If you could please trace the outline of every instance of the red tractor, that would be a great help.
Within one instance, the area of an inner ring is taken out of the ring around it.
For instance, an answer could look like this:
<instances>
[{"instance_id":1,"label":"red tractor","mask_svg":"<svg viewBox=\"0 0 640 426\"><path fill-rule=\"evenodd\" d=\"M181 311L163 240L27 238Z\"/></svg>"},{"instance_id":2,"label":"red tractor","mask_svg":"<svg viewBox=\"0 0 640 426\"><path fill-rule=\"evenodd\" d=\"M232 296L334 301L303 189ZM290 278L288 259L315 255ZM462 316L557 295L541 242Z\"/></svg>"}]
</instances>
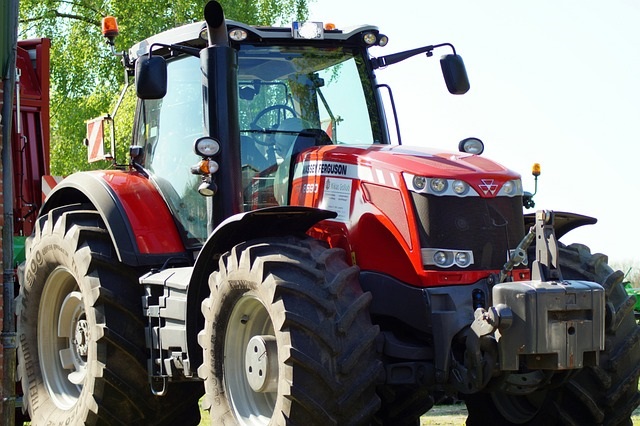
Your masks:
<instances>
[{"instance_id":1,"label":"red tractor","mask_svg":"<svg viewBox=\"0 0 640 426\"><path fill-rule=\"evenodd\" d=\"M470 88L461 58L450 44L432 45L380 57L369 56L370 46L384 46L388 38L372 26L340 30L314 23L294 23L292 28L263 28L226 20L217 1L205 6L205 20L155 35L121 54L128 75L134 76L138 99L128 165L70 175L47 197L27 246L25 272L17 302L20 375L32 424L198 424L200 397L214 425L417 425L419 417L445 396L464 399L468 410L468 424L627 424L638 402L639 330L633 315L634 300L622 288L623 273L611 271L604 255L592 255L585 245L562 246L555 238L594 219L574 214L544 211L524 216L523 205L533 205L519 175L485 158L479 139L464 139L456 153L390 144L390 135L400 130L388 124L381 99L392 100L390 87L376 83L375 69L442 48L454 51L439 60L450 93L463 94ZM111 43L117 30L106 31Z\"/></svg>"}]
</instances>

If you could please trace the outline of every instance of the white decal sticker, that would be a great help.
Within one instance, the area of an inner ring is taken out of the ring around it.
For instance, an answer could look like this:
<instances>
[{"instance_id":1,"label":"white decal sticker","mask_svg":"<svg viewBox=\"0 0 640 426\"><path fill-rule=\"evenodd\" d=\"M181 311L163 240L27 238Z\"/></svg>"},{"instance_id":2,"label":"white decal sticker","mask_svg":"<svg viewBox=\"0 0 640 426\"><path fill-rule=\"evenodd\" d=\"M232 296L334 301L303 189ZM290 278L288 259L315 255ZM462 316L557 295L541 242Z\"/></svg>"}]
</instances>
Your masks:
<instances>
[{"instance_id":1,"label":"white decal sticker","mask_svg":"<svg viewBox=\"0 0 640 426\"><path fill-rule=\"evenodd\" d=\"M335 220L346 222L349 220L350 214L351 194L352 182L350 179L336 178L332 178L326 177L324 183L324 189L320 206L320 208L336 212L337 216Z\"/></svg>"},{"instance_id":2,"label":"white decal sticker","mask_svg":"<svg viewBox=\"0 0 640 426\"><path fill-rule=\"evenodd\" d=\"M356 179L367 180L371 180L372 173L370 168L355 165L346 163L321 161L314 161L306 161L297 164L294 173L294 179L300 178L306 176L337 176Z\"/></svg>"}]
</instances>

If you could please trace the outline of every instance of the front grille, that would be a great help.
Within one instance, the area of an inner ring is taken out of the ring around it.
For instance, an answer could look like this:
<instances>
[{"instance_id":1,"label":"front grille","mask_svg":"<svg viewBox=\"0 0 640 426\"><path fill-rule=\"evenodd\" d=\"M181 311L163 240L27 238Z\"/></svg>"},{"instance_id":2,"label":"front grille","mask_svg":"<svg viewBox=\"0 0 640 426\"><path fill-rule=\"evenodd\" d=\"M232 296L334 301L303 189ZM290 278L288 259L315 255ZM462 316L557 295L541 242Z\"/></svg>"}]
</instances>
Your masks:
<instances>
[{"instance_id":1,"label":"front grille","mask_svg":"<svg viewBox=\"0 0 640 426\"><path fill-rule=\"evenodd\" d=\"M464 270L500 270L507 260L508 251L515 248L524 236L524 226L521 197L498 197L494 198L437 196L424 194L412 193L414 208L419 221L417 225L420 233L421 248L472 250L475 263ZM453 265L450 270L460 269Z\"/></svg>"}]
</instances>

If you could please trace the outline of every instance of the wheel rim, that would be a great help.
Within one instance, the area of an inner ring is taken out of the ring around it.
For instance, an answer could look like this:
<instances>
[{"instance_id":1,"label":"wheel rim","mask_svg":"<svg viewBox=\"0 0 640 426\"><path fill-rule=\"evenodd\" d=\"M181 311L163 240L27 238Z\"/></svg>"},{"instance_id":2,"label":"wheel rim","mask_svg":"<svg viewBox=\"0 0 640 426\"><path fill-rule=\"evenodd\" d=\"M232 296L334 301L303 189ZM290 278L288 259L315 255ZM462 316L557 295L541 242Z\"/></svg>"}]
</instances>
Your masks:
<instances>
[{"instance_id":1,"label":"wheel rim","mask_svg":"<svg viewBox=\"0 0 640 426\"><path fill-rule=\"evenodd\" d=\"M273 415L277 394L278 372L278 357L273 324L265 307L257 298L244 294L235 305L229 319L225 337L224 352L224 364L225 388L235 414L235 418L244 425L267 425Z\"/></svg>"},{"instance_id":2,"label":"wheel rim","mask_svg":"<svg viewBox=\"0 0 640 426\"><path fill-rule=\"evenodd\" d=\"M69 409L77 402L86 378L87 366L87 357L89 349L90 334L81 294L74 276L66 268L58 267L50 274L44 286L38 317L38 352L40 356L40 366L44 383L52 400L60 409Z\"/></svg>"}]
</instances>

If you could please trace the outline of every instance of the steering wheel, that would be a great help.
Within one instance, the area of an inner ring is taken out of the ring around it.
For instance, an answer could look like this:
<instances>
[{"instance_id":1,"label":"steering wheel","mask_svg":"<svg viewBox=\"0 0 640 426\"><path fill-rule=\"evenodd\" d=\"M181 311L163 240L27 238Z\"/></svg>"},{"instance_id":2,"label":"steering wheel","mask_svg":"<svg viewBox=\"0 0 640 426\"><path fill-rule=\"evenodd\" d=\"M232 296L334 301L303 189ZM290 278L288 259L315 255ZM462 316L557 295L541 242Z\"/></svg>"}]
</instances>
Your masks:
<instances>
[{"instance_id":1,"label":"steering wheel","mask_svg":"<svg viewBox=\"0 0 640 426\"><path fill-rule=\"evenodd\" d=\"M250 124L250 128L255 130L270 129L276 129L282 121L288 118L286 114L290 114L292 118L297 118L298 116L297 112L292 108L286 105L282 104L277 104L265 108L257 114L254 120ZM276 120L272 120L273 124L270 126L261 126L259 123L262 118L270 114L272 114ZM278 111L277 115L273 113L274 111Z\"/></svg>"}]
</instances>

